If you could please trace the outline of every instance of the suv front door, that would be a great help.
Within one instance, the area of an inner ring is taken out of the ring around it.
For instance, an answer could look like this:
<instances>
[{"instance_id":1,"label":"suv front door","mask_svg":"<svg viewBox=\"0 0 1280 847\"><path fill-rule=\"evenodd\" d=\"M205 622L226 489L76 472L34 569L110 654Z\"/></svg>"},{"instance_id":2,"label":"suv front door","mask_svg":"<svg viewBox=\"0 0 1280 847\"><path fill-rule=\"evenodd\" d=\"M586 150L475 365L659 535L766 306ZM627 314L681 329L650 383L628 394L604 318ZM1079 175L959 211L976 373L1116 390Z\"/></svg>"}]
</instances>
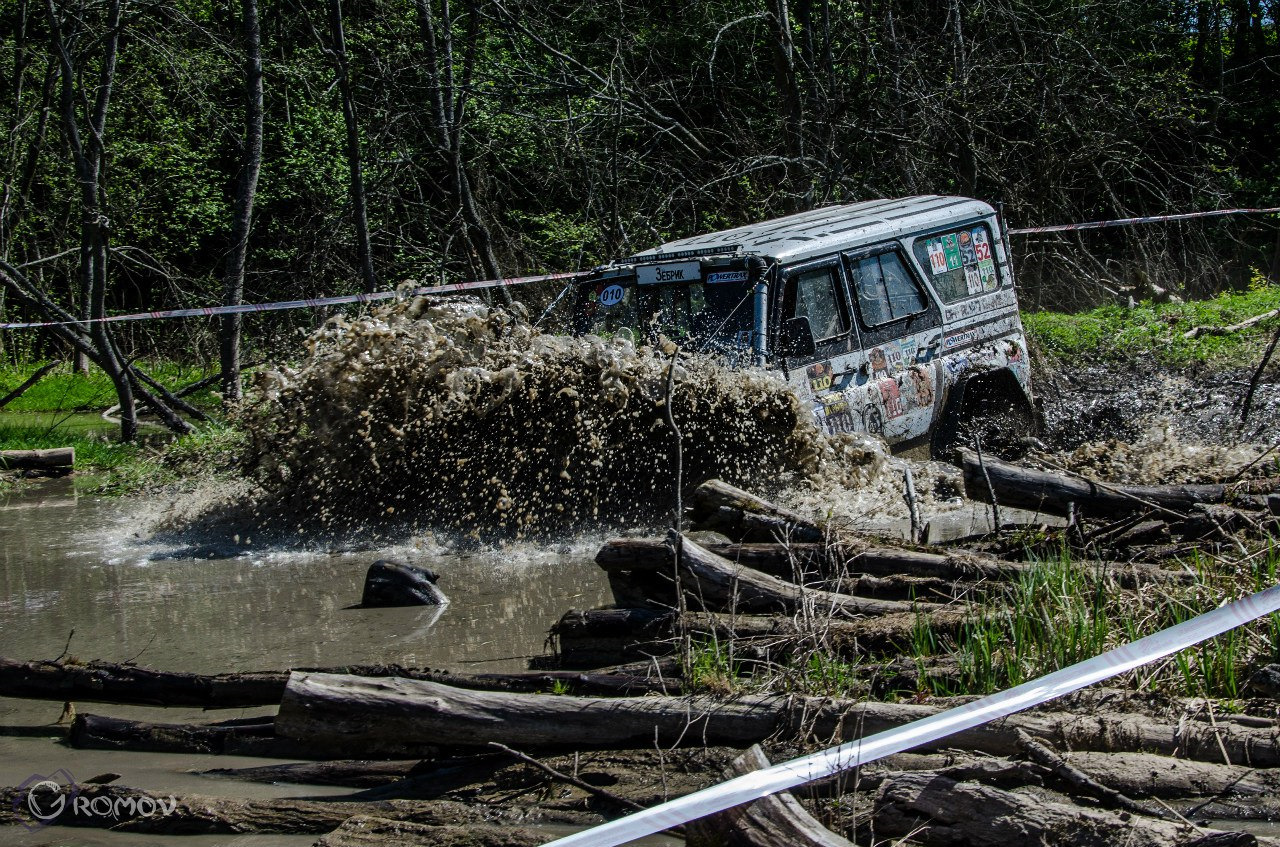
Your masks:
<instances>
[{"instance_id":1,"label":"suv front door","mask_svg":"<svg viewBox=\"0 0 1280 847\"><path fill-rule=\"evenodd\" d=\"M892 243L844 254L843 258L854 297L856 322L862 348L857 360L856 388L845 392L852 406L859 408L870 432L882 434L892 445L926 436L940 404L939 377L934 361L940 350L942 318L940 307L919 279L898 243Z\"/></svg>"}]
</instances>

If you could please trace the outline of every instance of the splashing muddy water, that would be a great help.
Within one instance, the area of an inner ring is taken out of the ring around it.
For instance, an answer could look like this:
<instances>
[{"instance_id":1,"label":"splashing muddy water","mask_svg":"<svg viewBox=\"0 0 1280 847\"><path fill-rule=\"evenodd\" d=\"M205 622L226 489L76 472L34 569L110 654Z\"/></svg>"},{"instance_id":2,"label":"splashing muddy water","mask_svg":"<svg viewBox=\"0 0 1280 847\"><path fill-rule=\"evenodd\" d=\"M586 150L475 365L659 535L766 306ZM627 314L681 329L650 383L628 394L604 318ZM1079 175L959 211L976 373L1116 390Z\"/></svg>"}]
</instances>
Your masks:
<instances>
[{"instance_id":1,"label":"splashing muddy water","mask_svg":"<svg viewBox=\"0 0 1280 847\"><path fill-rule=\"evenodd\" d=\"M470 300L439 301L420 298L388 306L353 320L333 319L308 340L308 358L296 369L282 368L260 376L255 397L241 412L252 442L247 464L258 490L252 499L259 518L341 531L397 523L410 528L435 527L521 536L652 521L671 507L676 439L665 419L669 356L622 338L572 338L541 333L517 315ZM782 380L761 372L732 371L707 358L681 356L675 367L671 413L682 435L685 483L720 477L740 485L771 487L811 475L829 449Z\"/></svg>"},{"instance_id":2,"label":"splashing muddy water","mask_svg":"<svg viewBox=\"0 0 1280 847\"><path fill-rule=\"evenodd\" d=\"M353 319L333 318L309 338L303 362L261 374L240 419L250 438L244 482L188 511L279 538L320 533L347 538L446 530L485 540L655 526L665 522L673 499L676 438L665 418L670 355L622 337L567 337L541 332L516 313L488 307L476 300L417 298L387 305ZM921 509L931 512L963 509L958 474L950 465L891 457L882 441L863 435L827 436L818 430L778 373L729 369L711 357L681 355L674 369L671 413L682 435L684 489L714 476L779 499L796 510L862 531L907 518L903 473L911 467ZM1169 431L1136 439L1134 449L1100 440L1055 453L1053 464L1114 480L1152 483L1184 481L1189 468L1240 466L1259 450L1188 447Z\"/></svg>"}]
</instances>

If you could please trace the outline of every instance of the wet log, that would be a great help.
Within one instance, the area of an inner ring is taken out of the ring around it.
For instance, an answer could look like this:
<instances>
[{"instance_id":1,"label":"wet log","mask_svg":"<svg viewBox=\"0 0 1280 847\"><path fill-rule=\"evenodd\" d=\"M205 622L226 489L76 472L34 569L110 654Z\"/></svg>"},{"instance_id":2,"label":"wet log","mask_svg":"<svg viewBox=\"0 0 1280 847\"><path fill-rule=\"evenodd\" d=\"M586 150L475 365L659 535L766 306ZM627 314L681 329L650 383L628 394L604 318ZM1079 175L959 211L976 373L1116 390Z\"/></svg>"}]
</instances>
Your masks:
<instances>
[{"instance_id":1,"label":"wet log","mask_svg":"<svg viewBox=\"0 0 1280 847\"><path fill-rule=\"evenodd\" d=\"M74 447L27 450L0 450L0 469L17 470L33 470L56 473L68 473L73 469L75 458Z\"/></svg>"},{"instance_id":2,"label":"wet log","mask_svg":"<svg viewBox=\"0 0 1280 847\"><path fill-rule=\"evenodd\" d=\"M874 826L877 837L910 837L912 843L927 845L971 845L975 847L1003 847L1010 844L1035 844L1047 847L1110 847L1119 843L1134 847L1168 847L1194 844L1201 839L1212 839L1227 833L1131 814L1079 807L969 782L960 782L928 772L900 774L882 785L875 801Z\"/></svg>"},{"instance_id":3,"label":"wet log","mask_svg":"<svg viewBox=\"0 0 1280 847\"><path fill-rule=\"evenodd\" d=\"M744 746L772 737L834 739L865 736L938 713L941 707L902 703L861 702L773 695L744 695L728 701L706 696L674 697L651 696L609 699L470 691L430 682L390 678L374 679L322 674L293 673L276 720L276 735L326 746L447 745L465 747L496 742L520 747L621 748L682 744ZM1227 754L1233 763L1265 767L1280 767L1280 734L1278 730L1192 722L1167 726L1138 713L1079 716L1049 711L1017 715L947 737L939 746L980 750L999 755L1016 755L1022 747L1018 731L1067 749L1156 752L1212 762Z\"/></svg>"},{"instance_id":4,"label":"wet log","mask_svg":"<svg viewBox=\"0 0 1280 847\"><path fill-rule=\"evenodd\" d=\"M22 661L0 658L0 697L155 706L195 707L206 709L238 708L279 704L290 671L270 671L201 675L102 662L78 664L46 661ZM393 664L313 669L320 672L345 673L362 676L395 676L442 681L455 686L482 689L536 692L564 686L575 692L604 695L641 693L664 690L660 682L637 674L601 672L594 673L548 672L499 674L464 674L431 669L405 668Z\"/></svg>"},{"instance_id":5,"label":"wet log","mask_svg":"<svg viewBox=\"0 0 1280 847\"><path fill-rule=\"evenodd\" d=\"M375 802L323 801L296 799L249 800L195 795L176 796L112 785L79 785L80 802L70 802L67 787L58 792L63 798L62 811L48 822L52 825L111 829L118 832L178 835L263 833L320 834L331 832L353 815L360 813L432 826L450 826L541 821L585 826L598 821L597 815L536 808L503 808L486 805L473 806L453 801L408 801L398 800ZM0 788L0 825L26 822L26 789ZM53 792L47 789L38 806L50 810L60 807Z\"/></svg>"},{"instance_id":6,"label":"wet log","mask_svg":"<svg viewBox=\"0 0 1280 847\"><path fill-rule=\"evenodd\" d=\"M693 496L693 518L698 528L718 531L738 540L769 542L783 540L803 542L822 542L826 534L820 526L793 512L720 480L709 480L698 487Z\"/></svg>"},{"instance_id":7,"label":"wet log","mask_svg":"<svg viewBox=\"0 0 1280 847\"><path fill-rule=\"evenodd\" d=\"M548 841L548 835L523 828L515 828L483 824L474 824L467 826L434 826L389 819L368 815L355 815L345 821L335 830L316 841L312 847L421 847L426 844L435 847L536 847Z\"/></svg>"},{"instance_id":8,"label":"wet log","mask_svg":"<svg viewBox=\"0 0 1280 847\"><path fill-rule=\"evenodd\" d=\"M990 556L965 552L940 554L887 547L862 547L851 544L806 544L746 543L706 545L707 550L732 562L783 579L812 576L829 581L846 580L842 592L862 594L861 584L868 577L879 577L896 581L889 584L866 581L869 591L909 590L913 586L942 588L980 582L1016 580L1034 566L1026 563L1005 561ZM671 573L671 548L661 539L610 539L597 551L596 562L608 572L649 570ZM1100 569L1125 589L1151 584L1187 584L1195 579L1191 573L1132 563L1105 563ZM1088 570L1096 574L1100 566L1090 563ZM914 596L926 596L923 589Z\"/></svg>"},{"instance_id":9,"label":"wet log","mask_svg":"<svg viewBox=\"0 0 1280 847\"><path fill-rule=\"evenodd\" d=\"M198 775L267 784L284 783L339 786L357 788L371 788L385 785L409 777L422 762L417 759L404 760L334 760L310 762L300 762L240 768L221 768L199 771Z\"/></svg>"},{"instance_id":10,"label":"wet log","mask_svg":"<svg viewBox=\"0 0 1280 847\"><path fill-rule=\"evenodd\" d=\"M822 826L791 794L783 792L689 823L686 828L686 843L691 847L836 847L854 847L853 843ZM741 756L734 760L723 775L727 779L767 768L771 765L758 745L754 745Z\"/></svg>"},{"instance_id":11,"label":"wet log","mask_svg":"<svg viewBox=\"0 0 1280 847\"><path fill-rule=\"evenodd\" d=\"M990 502L992 488L998 502L1003 505L1067 516L1072 503L1081 515L1105 517L1152 509L1183 515L1199 504L1222 504L1242 496L1266 493L1280 489L1280 479L1250 480L1228 485L1183 485L1149 486L1120 485L1090 481L1074 474L1044 471L1018 466L984 455L981 464L975 452L961 449L965 495L974 500Z\"/></svg>"},{"instance_id":12,"label":"wet log","mask_svg":"<svg viewBox=\"0 0 1280 847\"><path fill-rule=\"evenodd\" d=\"M1246 820L1273 820L1280 816L1280 770L1179 759L1142 752L1112 753L1078 751L1064 754L1064 758L1072 765L1107 787L1135 798L1157 798L1170 801L1189 800L1197 807L1195 813L1200 816Z\"/></svg>"},{"instance_id":13,"label":"wet log","mask_svg":"<svg viewBox=\"0 0 1280 847\"><path fill-rule=\"evenodd\" d=\"M926 627L937 637L956 637L967 614L964 610L941 609L929 612L905 612L852 620L821 620L808 627L791 617L688 613L684 628L692 637L735 644L735 651L744 655L756 648L780 659L806 649L821 649L846 658L909 652L921 627ZM679 630L677 614L646 609L613 609L568 611L550 631L564 666L588 667L672 654Z\"/></svg>"},{"instance_id":14,"label":"wet log","mask_svg":"<svg viewBox=\"0 0 1280 847\"><path fill-rule=\"evenodd\" d=\"M730 561L713 553L686 537L680 536L680 573L690 583L684 587L689 606L710 611L732 611L745 614L772 613L791 614L803 608L817 613L848 617L934 609L937 605L865 598L817 589L809 589ZM659 563L656 556L643 566L617 565L611 554L596 560L610 576L616 600L622 605L640 605L646 601L676 606L673 570L669 549L666 565Z\"/></svg>"},{"instance_id":15,"label":"wet log","mask_svg":"<svg viewBox=\"0 0 1280 847\"><path fill-rule=\"evenodd\" d=\"M165 752L259 756L285 758L325 758L327 753L315 747L276 737L271 716L202 724L170 724L122 719L80 712L73 721L68 737L69 746L79 749L127 750L138 752Z\"/></svg>"}]
</instances>

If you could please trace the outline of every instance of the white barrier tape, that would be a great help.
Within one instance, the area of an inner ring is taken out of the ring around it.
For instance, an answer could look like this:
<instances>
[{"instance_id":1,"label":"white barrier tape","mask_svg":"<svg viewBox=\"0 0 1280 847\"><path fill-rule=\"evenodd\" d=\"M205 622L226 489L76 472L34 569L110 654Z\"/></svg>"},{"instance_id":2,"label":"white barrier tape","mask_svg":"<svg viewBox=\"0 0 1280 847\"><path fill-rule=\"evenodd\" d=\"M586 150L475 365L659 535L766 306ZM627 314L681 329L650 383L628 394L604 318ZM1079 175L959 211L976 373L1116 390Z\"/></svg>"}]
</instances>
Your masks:
<instances>
[{"instance_id":1,"label":"white barrier tape","mask_svg":"<svg viewBox=\"0 0 1280 847\"><path fill-rule=\"evenodd\" d=\"M1218 609L1054 673L915 722L736 778L602 825L548 843L548 847L611 847L685 824L690 821L938 740L1026 709L1159 659L1280 609L1280 584Z\"/></svg>"},{"instance_id":2,"label":"white barrier tape","mask_svg":"<svg viewBox=\"0 0 1280 847\"><path fill-rule=\"evenodd\" d=\"M1280 206L1271 208L1238 208L1156 216L1149 216L1071 224L1009 229L1007 235L1015 235L1095 229L1158 222L1184 220L1242 214L1264 214L1280 212Z\"/></svg>"},{"instance_id":3,"label":"white barrier tape","mask_svg":"<svg viewBox=\"0 0 1280 847\"><path fill-rule=\"evenodd\" d=\"M225 306L180 309L120 315L74 321L0 323L0 330L35 328L185 317L194 317L252 313L358 303L367 303L396 298L435 294L444 294L503 286L511 286L580 276L579 272L550 274L506 279L477 281L362 294L345 295L311 299Z\"/></svg>"}]
</instances>

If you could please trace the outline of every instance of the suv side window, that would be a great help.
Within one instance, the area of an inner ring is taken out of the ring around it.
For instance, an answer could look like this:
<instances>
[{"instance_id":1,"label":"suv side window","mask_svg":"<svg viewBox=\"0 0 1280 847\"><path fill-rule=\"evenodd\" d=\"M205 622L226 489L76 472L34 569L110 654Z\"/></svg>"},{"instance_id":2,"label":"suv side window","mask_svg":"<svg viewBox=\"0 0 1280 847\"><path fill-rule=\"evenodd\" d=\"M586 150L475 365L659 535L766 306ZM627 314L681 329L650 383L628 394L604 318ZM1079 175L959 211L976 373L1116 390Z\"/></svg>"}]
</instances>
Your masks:
<instances>
[{"instance_id":1,"label":"suv side window","mask_svg":"<svg viewBox=\"0 0 1280 847\"><path fill-rule=\"evenodd\" d=\"M850 327L842 296L836 268L832 266L801 272L795 276L790 313L791 317L808 317L815 341L819 342L847 334Z\"/></svg>"},{"instance_id":2,"label":"suv side window","mask_svg":"<svg viewBox=\"0 0 1280 847\"><path fill-rule=\"evenodd\" d=\"M928 303L924 294L914 280L897 252L887 252L852 261L851 266L859 313L865 326L870 329L913 315L927 311Z\"/></svg>"},{"instance_id":3,"label":"suv side window","mask_svg":"<svg viewBox=\"0 0 1280 847\"><path fill-rule=\"evenodd\" d=\"M992 250L992 234L987 224L979 223L915 239L912 250L921 267L929 270L933 286L945 303L950 304L969 297L998 290L1002 284Z\"/></svg>"}]
</instances>

